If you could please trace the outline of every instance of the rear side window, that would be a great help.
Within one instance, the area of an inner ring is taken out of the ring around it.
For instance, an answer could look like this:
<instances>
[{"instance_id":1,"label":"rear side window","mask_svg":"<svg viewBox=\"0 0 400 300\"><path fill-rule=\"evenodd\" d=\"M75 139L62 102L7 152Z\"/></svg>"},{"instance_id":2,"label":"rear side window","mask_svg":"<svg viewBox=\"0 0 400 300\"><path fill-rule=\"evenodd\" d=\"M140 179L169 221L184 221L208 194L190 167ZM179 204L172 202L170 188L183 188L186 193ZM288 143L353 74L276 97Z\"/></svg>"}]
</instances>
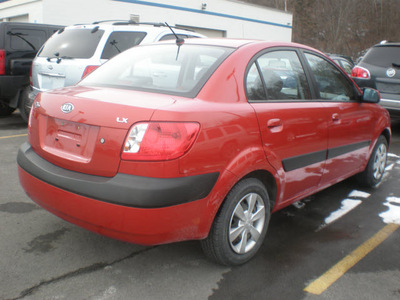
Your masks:
<instances>
[{"instance_id":1,"label":"rear side window","mask_svg":"<svg viewBox=\"0 0 400 300\"><path fill-rule=\"evenodd\" d=\"M379 47L374 47L369 50L366 54L362 60L362 62L368 63L369 64L376 65L384 67L391 67L393 63L398 64L400 64L400 47L396 46L377 46Z\"/></svg>"},{"instance_id":2,"label":"rear side window","mask_svg":"<svg viewBox=\"0 0 400 300\"><path fill-rule=\"evenodd\" d=\"M43 57L56 57L54 56L69 58L79 58L84 59L91 58L94 54L96 50L100 40L104 33L104 30L82 29L67 29L69 30L60 31L54 34L46 43L41 51L38 56Z\"/></svg>"},{"instance_id":3,"label":"rear side window","mask_svg":"<svg viewBox=\"0 0 400 300\"><path fill-rule=\"evenodd\" d=\"M309 53L305 53L308 62L315 79L317 86L319 94L319 99L338 101L347 101L355 98L355 90L353 86L339 70L339 69L334 66L326 60L318 56Z\"/></svg>"},{"instance_id":4,"label":"rear side window","mask_svg":"<svg viewBox=\"0 0 400 300\"><path fill-rule=\"evenodd\" d=\"M141 43L141 42L147 34L144 32L133 32L124 31L120 32L112 32L107 41L101 57L103 59L109 59L114 56L128 49Z\"/></svg>"},{"instance_id":5,"label":"rear side window","mask_svg":"<svg viewBox=\"0 0 400 300\"><path fill-rule=\"evenodd\" d=\"M32 51L37 52L40 48L47 38L46 36L46 32L41 30L27 29L14 28L6 32L9 37L10 41L10 47L12 50L23 51Z\"/></svg>"},{"instance_id":6,"label":"rear side window","mask_svg":"<svg viewBox=\"0 0 400 300\"><path fill-rule=\"evenodd\" d=\"M249 101L260 100L281 100L310 99L310 94L305 75L299 59L295 51L272 51L261 56L254 62L250 68L246 78L246 88L247 96Z\"/></svg>"}]
</instances>

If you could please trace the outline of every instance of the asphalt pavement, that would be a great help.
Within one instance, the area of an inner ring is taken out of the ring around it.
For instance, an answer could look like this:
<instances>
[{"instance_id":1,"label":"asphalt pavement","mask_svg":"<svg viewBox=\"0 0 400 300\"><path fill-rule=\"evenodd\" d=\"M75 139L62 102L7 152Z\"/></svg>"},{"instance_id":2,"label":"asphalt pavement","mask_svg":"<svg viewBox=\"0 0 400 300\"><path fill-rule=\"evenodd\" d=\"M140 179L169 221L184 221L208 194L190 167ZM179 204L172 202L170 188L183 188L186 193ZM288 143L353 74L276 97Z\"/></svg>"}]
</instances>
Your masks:
<instances>
[{"instance_id":1,"label":"asphalt pavement","mask_svg":"<svg viewBox=\"0 0 400 300\"><path fill-rule=\"evenodd\" d=\"M378 189L363 189L351 178L302 201L298 207L291 206L272 215L266 239L258 255L248 263L240 267L230 268L213 264L204 257L198 242L192 241L152 247L145 247L117 241L95 234L63 221L44 210L31 201L19 185L16 161L17 149L27 138L27 128L20 118L19 112L8 117L0 119L0 299L219 299L326 300L331 299L396 300L400 298L400 123L392 124L393 136L385 179Z\"/></svg>"}]
</instances>

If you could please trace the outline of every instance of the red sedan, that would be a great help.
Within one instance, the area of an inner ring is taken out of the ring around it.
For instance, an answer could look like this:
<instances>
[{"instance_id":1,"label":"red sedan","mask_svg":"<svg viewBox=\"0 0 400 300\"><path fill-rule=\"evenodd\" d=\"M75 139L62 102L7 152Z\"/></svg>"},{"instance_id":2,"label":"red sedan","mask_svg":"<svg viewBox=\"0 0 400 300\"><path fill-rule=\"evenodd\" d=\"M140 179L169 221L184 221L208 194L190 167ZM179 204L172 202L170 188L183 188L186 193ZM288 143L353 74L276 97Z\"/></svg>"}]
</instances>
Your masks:
<instances>
[{"instance_id":1,"label":"red sedan","mask_svg":"<svg viewBox=\"0 0 400 300\"><path fill-rule=\"evenodd\" d=\"M137 244L150 245L193 239L200 240L206 255L215 261L227 265L239 265L253 257L261 245L272 213L355 174L361 183L371 187L379 185L383 176L391 135L389 114L378 105L380 94L374 89L360 90L346 74L321 52L299 44L242 40L214 39L195 39L135 47L112 59L80 82L77 86L50 91L38 95L33 104L29 124L29 141L21 146L18 156L20 182L28 195L43 208L68 221L103 235Z\"/></svg>"}]
</instances>

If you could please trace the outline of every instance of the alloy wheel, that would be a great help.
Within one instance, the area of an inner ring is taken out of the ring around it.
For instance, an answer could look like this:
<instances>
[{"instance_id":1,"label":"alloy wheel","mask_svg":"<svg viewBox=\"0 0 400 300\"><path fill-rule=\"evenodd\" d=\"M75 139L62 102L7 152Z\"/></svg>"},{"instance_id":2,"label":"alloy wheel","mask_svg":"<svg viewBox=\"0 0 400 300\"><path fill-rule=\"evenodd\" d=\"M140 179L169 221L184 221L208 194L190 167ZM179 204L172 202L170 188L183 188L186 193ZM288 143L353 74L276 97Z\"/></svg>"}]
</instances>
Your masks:
<instances>
[{"instance_id":1,"label":"alloy wheel","mask_svg":"<svg viewBox=\"0 0 400 300\"><path fill-rule=\"evenodd\" d=\"M249 193L240 200L233 211L230 221L229 228L229 242L232 249L239 254L244 254L249 252L257 243L260 238L265 222L265 208L261 196L256 193Z\"/></svg>"}]
</instances>

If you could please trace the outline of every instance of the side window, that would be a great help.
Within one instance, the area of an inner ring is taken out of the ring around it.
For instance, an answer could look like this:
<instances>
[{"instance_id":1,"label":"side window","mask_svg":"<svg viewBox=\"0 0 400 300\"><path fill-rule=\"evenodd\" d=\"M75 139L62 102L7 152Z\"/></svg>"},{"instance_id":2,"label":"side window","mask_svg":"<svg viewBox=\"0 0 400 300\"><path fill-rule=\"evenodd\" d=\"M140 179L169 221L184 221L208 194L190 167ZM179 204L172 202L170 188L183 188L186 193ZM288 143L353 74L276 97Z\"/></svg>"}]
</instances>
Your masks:
<instances>
[{"instance_id":1,"label":"side window","mask_svg":"<svg viewBox=\"0 0 400 300\"><path fill-rule=\"evenodd\" d=\"M299 59L295 51L291 51L275 51L269 52L259 57L251 66L246 78L246 91L248 100L281 100L310 99L310 94L305 75Z\"/></svg>"},{"instance_id":2,"label":"side window","mask_svg":"<svg viewBox=\"0 0 400 300\"><path fill-rule=\"evenodd\" d=\"M41 30L36 30L16 28L12 28L11 30L7 31L7 35L9 36L11 49L21 51L33 51L37 52L40 48L47 38L46 36L46 32Z\"/></svg>"},{"instance_id":3,"label":"side window","mask_svg":"<svg viewBox=\"0 0 400 300\"><path fill-rule=\"evenodd\" d=\"M267 98L260 74L258 70L256 62L254 62L250 68L246 78L246 92L248 100L266 100Z\"/></svg>"},{"instance_id":4,"label":"side window","mask_svg":"<svg viewBox=\"0 0 400 300\"><path fill-rule=\"evenodd\" d=\"M168 34L161 37L159 41L171 40L175 40L176 38L174 34ZM182 38L184 39L188 38L188 36L183 34L177 34L178 38Z\"/></svg>"},{"instance_id":5,"label":"side window","mask_svg":"<svg viewBox=\"0 0 400 300\"><path fill-rule=\"evenodd\" d=\"M328 100L341 101L347 101L355 98L355 91L353 86L338 69L330 63L324 59L318 56L309 53L305 53L306 58L310 66L312 72L316 81L320 99Z\"/></svg>"},{"instance_id":6,"label":"side window","mask_svg":"<svg viewBox=\"0 0 400 300\"><path fill-rule=\"evenodd\" d=\"M101 59L109 59L118 54L130 48L139 44L143 40L146 35L146 32L136 32L123 31L119 32L115 32L111 33L107 41L102 54Z\"/></svg>"}]
</instances>

